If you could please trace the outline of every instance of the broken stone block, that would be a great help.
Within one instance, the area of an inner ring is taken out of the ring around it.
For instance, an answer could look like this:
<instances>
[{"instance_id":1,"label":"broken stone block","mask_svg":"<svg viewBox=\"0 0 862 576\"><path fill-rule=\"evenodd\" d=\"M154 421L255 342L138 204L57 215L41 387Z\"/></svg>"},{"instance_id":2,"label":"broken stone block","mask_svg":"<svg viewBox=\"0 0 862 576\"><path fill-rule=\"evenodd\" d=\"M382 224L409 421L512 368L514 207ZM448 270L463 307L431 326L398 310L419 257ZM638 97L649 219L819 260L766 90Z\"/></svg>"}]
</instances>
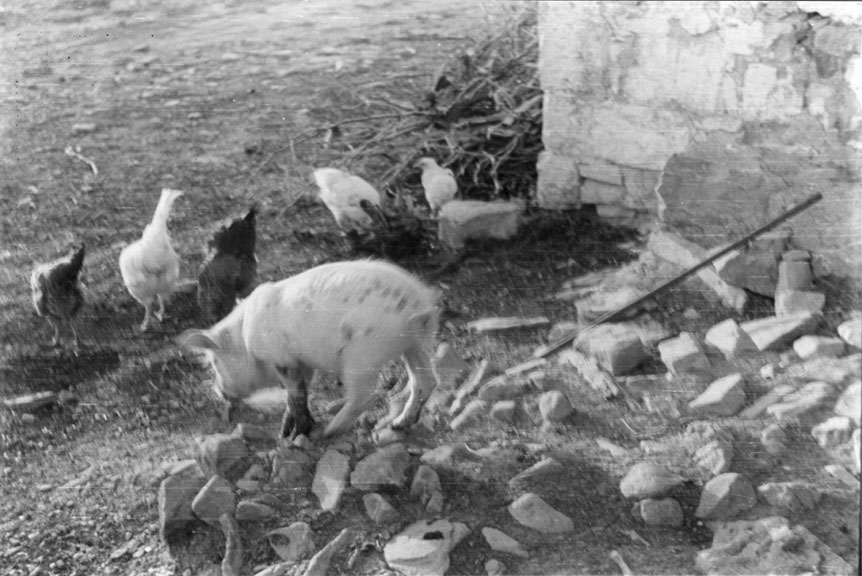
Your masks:
<instances>
[{"instance_id":1,"label":"broken stone block","mask_svg":"<svg viewBox=\"0 0 862 576\"><path fill-rule=\"evenodd\" d=\"M794 512L815 508L823 494L809 484L797 481L783 482L767 483L758 487L759 494L772 506Z\"/></svg>"},{"instance_id":2,"label":"broken stone block","mask_svg":"<svg viewBox=\"0 0 862 576\"><path fill-rule=\"evenodd\" d=\"M483 527L482 533L490 548L497 551L525 558L529 558L529 555L519 542L501 531L490 527Z\"/></svg>"},{"instance_id":3,"label":"broken stone block","mask_svg":"<svg viewBox=\"0 0 862 576\"><path fill-rule=\"evenodd\" d=\"M444 246L454 250L460 250L466 245L466 241L473 239L487 238L504 240L513 237L517 232L520 224L522 208L519 204L512 202L486 202L470 200L454 200L444 205L439 214L439 229L438 233L440 241Z\"/></svg>"},{"instance_id":4,"label":"broken stone block","mask_svg":"<svg viewBox=\"0 0 862 576\"><path fill-rule=\"evenodd\" d=\"M551 390L541 395L539 399L539 409L544 421L550 423L563 421L573 413L574 409L565 394L557 390Z\"/></svg>"},{"instance_id":5,"label":"broken stone block","mask_svg":"<svg viewBox=\"0 0 862 576\"><path fill-rule=\"evenodd\" d=\"M757 347L748 334L732 319L728 319L713 326L707 331L704 338L704 342L720 351L728 359L747 354L757 352Z\"/></svg>"},{"instance_id":6,"label":"broken stone block","mask_svg":"<svg viewBox=\"0 0 862 576\"><path fill-rule=\"evenodd\" d=\"M683 482L684 478L677 474L671 472L663 466L649 462L641 462L634 465L620 482L620 490L625 498L640 500L650 498L658 498L664 495L674 487Z\"/></svg>"},{"instance_id":7,"label":"broken stone block","mask_svg":"<svg viewBox=\"0 0 862 576\"><path fill-rule=\"evenodd\" d=\"M388 566L402 574L413 576L423 575L432 576L444 576L450 565L449 552L471 532L465 524L441 519L435 520L420 520L408 526L385 544L383 551L384 558Z\"/></svg>"},{"instance_id":8,"label":"broken stone block","mask_svg":"<svg viewBox=\"0 0 862 576\"><path fill-rule=\"evenodd\" d=\"M603 162L591 159L589 163L582 163L578 164L578 170L581 177L598 182L621 186L623 185L623 177L619 166L615 164ZM586 199L581 201L588 202Z\"/></svg>"},{"instance_id":9,"label":"broken stone block","mask_svg":"<svg viewBox=\"0 0 862 576\"><path fill-rule=\"evenodd\" d=\"M435 493L441 491L441 486L439 477L435 470L428 465L422 464L416 469L410 491L410 495L419 499L422 504L426 504Z\"/></svg>"},{"instance_id":10,"label":"broken stone block","mask_svg":"<svg viewBox=\"0 0 862 576\"><path fill-rule=\"evenodd\" d=\"M312 464L311 457L306 453L298 448L291 446L282 445L274 452L271 478L272 482L280 484L284 487L290 487L305 486L311 474Z\"/></svg>"},{"instance_id":11,"label":"broken stone block","mask_svg":"<svg viewBox=\"0 0 862 576\"><path fill-rule=\"evenodd\" d=\"M860 481L841 465L832 464L824 466L824 470L829 474L846 485L855 490L859 490Z\"/></svg>"},{"instance_id":12,"label":"broken stone block","mask_svg":"<svg viewBox=\"0 0 862 576\"><path fill-rule=\"evenodd\" d=\"M860 428L856 428L853 433L852 438L853 461L855 468L855 472L858 476L862 471L862 447L860 435Z\"/></svg>"},{"instance_id":13,"label":"broken stone block","mask_svg":"<svg viewBox=\"0 0 862 576\"><path fill-rule=\"evenodd\" d=\"M310 526L304 522L296 522L288 526L275 529L266 534L269 544L283 561L297 562L304 557L310 556L316 548L313 538L313 532Z\"/></svg>"},{"instance_id":14,"label":"broken stone block","mask_svg":"<svg viewBox=\"0 0 862 576\"><path fill-rule=\"evenodd\" d=\"M716 380L710 384L702 394L689 403L689 410L694 414L704 416L731 416L739 412L745 402L744 379L740 373L735 373Z\"/></svg>"},{"instance_id":15,"label":"broken stone block","mask_svg":"<svg viewBox=\"0 0 862 576\"><path fill-rule=\"evenodd\" d=\"M461 413L451 420L449 425L452 430L458 430L466 428L479 421L483 415L487 414L489 403L480 399L474 399L465 406Z\"/></svg>"},{"instance_id":16,"label":"broken stone block","mask_svg":"<svg viewBox=\"0 0 862 576\"><path fill-rule=\"evenodd\" d=\"M493 378L482 386L477 395L478 399L491 403L501 400L509 400L518 398L536 391L534 384L530 379L523 376L506 376L504 375Z\"/></svg>"},{"instance_id":17,"label":"broken stone block","mask_svg":"<svg viewBox=\"0 0 862 576\"><path fill-rule=\"evenodd\" d=\"M648 355L638 334L632 331L630 327L619 324L602 324L592 329L575 340L574 346L589 355L595 358L602 367L613 375L620 375L628 373L648 359Z\"/></svg>"},{"instance_id":18,"label":"broken stone block","mask_svg":"<svg viewBox=\"0 0 862 576\"><path fill-rule=\"evenodd\" d=\"M715 523L712 547L698 552L696 558L696 567L705 575L731 574L742 576L757 576L765 574L796 574L811 573L814 566L817 574L832 575L842 575L854 573L851 566L803 526L797 525L791 528L787 519L779 516L774 516L751 521L732 521Z\"/></svg>"},{"instance_id":19,"label":"broken stone block","mask_svg":"<svg viewBox=\"0 0 862 576\"><path fill-rule=\"evenodd\" d=\"M381 495L377 493L370 493L363 496L363 503L366 513L371 520L377 524L388 524L396 522L400 517L399 512Z\"/></svg>"},{"instance_id":20,"label":"broken stone block","mask_svg":"<svg viewBox=\"0 0 862 576\"><path fill-rule=\"evenodd\" d=\"M792 316L798 314L807 313L817 315L821 314L825 305L826 298L823 293L812 291L788 290L777 290L775 297L775 303L774 308L776 316L781 317Z\"/></svg>"},{"instance_id":21,"label":"broken stone block","mask_svg":"<svg viewBox=\"0 0 862 576\"><path fill-rule=\"evenodd\" d=\"M716 260L713 265L720 278L732 286L745 289L764 296L773 297L778 279L778 261L773 251L765 250L750 249L745 251L734 251Z\"/></svg>"},{"instance_id":22,"label":"broken stone block","mask_svg":"<svg viewBox=\"0 0 862 576\"><path fill-rule=\"evenodd\" d=\"M702 350L695 336L687 331L676 337L659 343L658 348L662 361L672 374L677 375L694 372L703 372L709 370L710 366L708 359Z\"/></svg>"},{"instance_id":23,"label":"broken stone block","mask_svg":"<svg viewBox=\"0 0 862 576\"><path fill-rule=\"evenodd\" d=\"M553 533L572 532L574 525L572 519L564 515L550 506L540 497L533 493L525 493L509 505L508 509L513 518L521 524L543 533Z\"/></svg>"},{"instance_id":24,"label":"broken stone block","mask_svg":"<svg viewBox=\"0 0 862 576\"><path fill-rule=\"evenodd\" d=\"M734 453L732 442L717 439L710 442L701 447L695 452L694 457L695 461L699 467L710 472L713 476L717 476L726 472L730 469Z\"/></svg>"},{"instance_id":25,"label":"broken stone block","mask_svg":"<svg viewBox=\"0 0 862 576\"><path fill-rule=\"evenodd\" d=\"M736 473L726 473L713 478L704 485L699 504L694 516L701 519L728 519L748 510L756 504L756 495L752 486L746 478Z\"/></svg>"},{"instance_id":26,"label":"broken stone block","mask_svg":"<svg viewBox=\"0 0 862 576\"><path fill-rule=\"evenodd\" d=\"M551 457L546 457L514 476L508 482L509 488L513 490L524 490L532 484L550 476L564 472L564 467L560 462Z\"/></svg>"},{"instance_id":27,"label":"broken stone block","mask_svg":"<svg viewBox=\"0 0 862 576\"><path fill-rule=\"evenodd\" d=\"M450 344L446 343L442 343L438 348L434 358L432 360L432 370L438 381L438 386L442 389L447 389L454 388L462 379L468 375L471 369L469 364L463 360Z\"/></svg>"},{"instance_id":28,"label":"broken stone block","mask_svg":"<svg viewBox=\"0 0 862 576\"><path fill-rule=\"evenodd\" d=\"M404 486L406 480L405 473L410 461L410 456L403 444L397 443L381 448L359 461L350 475L351 486L364 491L375 491L386 488L400 488Z\"/></svg>"},{"instance_id":29,"label":"broken stone block","mask_svg":"<svg viewBox=\"0 0 862 576\"><path fill-rule=\"evenodd\" d=\"M208 478L219 474L230 481L235 481L241 477L250 464L247 460L251 453L242 439L236 436L225 434L213 434L211 435L195 437L195 457L201 469Z\"/></svg>"},{"instance_id":30,"label":"broken stone block","mask_svg":"<svg viewBox=\"0 0 862 576\"><path fill-rule=\"evenodd\" d=\"M778 279L776 289L778 291L788 290L801 291L809 291L813 286L813 276L809 255L807 259L798 259L788 260L786 255L790 254L793 259L798 255L794 251L785 253L778 267Z\"/></svg>"},{"instance_id":31,"label":"broken stone block","mask_svg":"<svg viewBox=\"0 0 862 576\"><path fill-rule=\"evenodd\" d=\"M632 509L632 514L635 518L640 519L646 524L650 526L657 526L678 527L683 525L683 514L682 509L678 501L672 498L666 498L664 499L647 499L637 502Z\"/></svg>"},{"instance_id":32,"label":"broken stone block","mask_svg":"<svg viewBox=\"0 0 862 576\"><path fill-rule=\"evenodd\" d=\"M847 387L841 394L835 404L834 411L837 415L844 416L853 420L858 427L862 418L862 381L856 380Z\"/></svg>"},{"instance_id":33,"label":"broken stone block","mask_svg":"<svg viewBox=\"0 0 862 576\"><path fill-rule=\"evenodd\" d=\"M330 511L335 511L338 507L347 484L348 475L350 471L350 465L349 458L336 450L328 449L317 463L315 474L312 484L312 491L317 497L323 510Z\"/></svg>"},{"instance_id":34,"label":"broken stone block","mask_svg":"<svg viewBox=\"0 0 862 576\"><path fill-rule=\"evenodd\" d=\"M517 416L517 402L514 400L503 400L495 403L491 408L491 417L500 422L507 424L513 424Z\"/></svg>"},{"instance_id":35,"label":"broken stone block","mask_svg":"<svg viewBox=\"0 0 862 576\"><path fill-rule=\"evenodd\" d=\"M751 405L747 407L738 414L739 417L745 419L751 419L755 418L761 414L770 406L780 401L786 396L795 391L796 389L793 385L785 384L780 384L759 398Z\"/></svg>"},{"instance_id":36,"label":"broken stone block","mask_svg":"<svg viewBox=\"0 0 862 576\"><path fill-rule=\"evenodd\" d=\"M235 515L237 521L244 522L259 522L274 517L277 513L273 508L265 504L251 501L243 500L237 504Z\"/></svg>"},{"instance_id":37,"label":"broken stone block","mask_svg":"<svg viewBox=\"0 0 862 576\"><path fill-rule=\"evenodd\" d=\"M812 428L811 433L821 447L828 449L846 443L850 438L854 427L853 423L849 418L842 416L836 416L828 419Z\"/></svg>"},{"instance_id":38,"label":"broken stone block","mask_svg":"<svg viewBox=\"0 0 862 576\"><path fill-rule=\"evenodd\" d=\"M539 155L536 166L538 179L537 188L537 199L540 205L544 208L563 209L580 207L579 196L579 183L580 179L578 168L571 158L544 150Z\"/></svg>"},{"instance_id":39,"label":"broken stone block","mask_svg":"<svg viewBox=\"0 0 862 576\"><path fill-rule=\"evenodd\" d=\"M546 325L550 323L549 318L542 316L529 318L511 317L492 317L484 318L467 323L467 329L479 332L485 332L506 330L524 328L531 328Z\"/></svg>"},{"instance_id":40,"label":"broken stone block","mask_svg":"<svg viewBox=\"0 0 862 576\"><path fill-rule=\"evenodd\" d=\"M856 317L846 321L839 325L837 329L838 334L848 345L858 349L862 348L862 317Z\"/></svg>"},{"instance_id":41,"label":"broken stone block","mask_svg":"<svg viewBox=\"0 0 862 576\"><path fill-rule=\"evenodd\" d=\"M586 324L620 308L646 293L631 286L623 286L617 289L597 291L584 298L579 299L575 305L579 322ZM645 303L641 309L633 309L626 317L632 317L650 305Z\"/></svg>"},{"instance_id":42,"label":"broken stone block","mask_svg":"<svg viewBox=\"0 0 862 576\"><path fill-rule=\"evenodd\" d=\"M799 337L813 331L821 321L821 316L808 313L802 313L781 317L775 316L744 322L739 326L751 337L759 351L778 350Z\"/></svg>"},{"instance_id":43,"label":"broken stone block","mask_svg":"<svg viewBox=\"0 0 862 576\"><path fill-rule=\"evenodd\" d=\"M593 204L598 205L602 204L613 205L619 205L624 199L626 194L624 186L593 180L588 178L581 186L581 202L585 204Z\"/></svg>"},{"instance_id":44,"label":"broken stone block","mask_svg":"<svg viewBox=\"0 0 862 576\"><path fill-rule=\"evenodd\" d=\"M761 443L766 451L773 456L777 456L781 454L786 450L787 436L783 425L779 423L773 423L768 426L761 432L760 439Z\"/></svg>"},{"instance_id":45,"label":"broken stone block","mask_svg":"<svg viewBox=\"0 0 862 576\"><path fill-rule=\"evenodd\" d=\"M229 481L217 475L212 477L196 496L192 503L192 509L197 517L209 524L216 527L220 526L219 518L224 514L233 515L236 508L236 498Z\"/></svg>"},{"instance_id":46,"label":"broken stone block","mask_svg":"<svg viewBox=\"0 0 862 576\"><path fill-rule=\"evenodd\" d=\"M201 474L194 472L168 476L160 484L158 494L158 503L160 534L165 544L170 544L175 540L175 536L182 533L191 525L199 521L192 509L191 504L195 496L207 482L207 478Z\"/></svg>"},{"instance_id":47,"label":"broken stone block","mask_svg":"<svg viewBox=\"0 0 862 576\"><path fill-rule=\"evenodd\" d=\"M810 382L795 392L788 395L781 402L771 405L765 411L779 421L783 421L795 417L801 416L822 406L834 395L834 389L828 382Z\"/></svg>"},{"instance_id":48,"label":"broken stone block","mask_svg":"<svg viewBox=\"0 0 862 576\"><path fill-rule=\"evenodd\" d=\"M862 354L852 354L839 358L820 357L810 360L801 365L801 373L793 374L798 378L805 380L814 380L825 381L842 389L847 379L859 379L862 374Z\"/></svg>"}]
</instances>

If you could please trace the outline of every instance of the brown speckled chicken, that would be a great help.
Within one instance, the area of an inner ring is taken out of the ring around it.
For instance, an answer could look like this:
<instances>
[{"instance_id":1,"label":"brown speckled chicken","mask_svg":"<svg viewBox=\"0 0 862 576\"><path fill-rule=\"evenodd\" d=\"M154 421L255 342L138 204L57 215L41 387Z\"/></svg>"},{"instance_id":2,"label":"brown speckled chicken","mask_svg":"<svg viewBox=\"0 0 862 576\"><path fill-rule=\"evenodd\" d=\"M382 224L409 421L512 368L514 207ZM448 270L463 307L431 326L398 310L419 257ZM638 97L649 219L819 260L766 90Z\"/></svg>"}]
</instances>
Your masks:
<instances>
[{"instance_id":1,"label":"brown speckled chicken","mask_svg":"<svg viewBox=\"0 0 862 576\"><path fill-rule=\"evenodd\" d=\"M211 251L199 273L197 298L203 318L206 322L215 323L227 315L234 308L237 299L247 296L255 286L257 268L256 247L256 216L258 208L255 204L249 210L245 217L235 219L228 225L218 230L209 244Z\"/></svg>"},{"instance_id":2,"label":"brown speckled chicken","mask_svg":"<svg viewBox=\"0 0 862 576\"><path fill-rule=\"evenodd\" d=\"M79 277L85 254L85 248L83 244L74 254L49 263L39 264L35 266L31 275L31 285L33 304L38 314L46 318L54 329L52 344L58 346L60 339L60 330L58 322L64 321L68 323L73 333L74 345L78 347L78 339L75 327L72 320L83 305L84 299L80 284Z\"/></svg>"}]
</instances>

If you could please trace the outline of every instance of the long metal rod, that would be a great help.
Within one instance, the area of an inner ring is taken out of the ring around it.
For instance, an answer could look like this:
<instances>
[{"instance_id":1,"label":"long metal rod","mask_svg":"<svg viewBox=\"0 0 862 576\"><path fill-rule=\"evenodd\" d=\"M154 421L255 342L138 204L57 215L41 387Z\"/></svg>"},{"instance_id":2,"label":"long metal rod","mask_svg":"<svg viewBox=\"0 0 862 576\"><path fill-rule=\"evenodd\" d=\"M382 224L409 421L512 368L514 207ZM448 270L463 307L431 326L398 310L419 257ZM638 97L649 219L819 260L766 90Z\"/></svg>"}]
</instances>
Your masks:
<instances>
[{"instance_id":1,"label":"long metal rod","mask_svg":"<svg viewBox=\"0 0 862 576\"><path fill-rule=\"evenodd\" d=\"M772 229L786 220L805 210L822 199L822 194L816 193L763 226L749 233L740 239L669 280L645 294L610 312L606 313L582 328L576 329L543 346L538 347L533 354L534 358L545 357L573 341L581 334L601 324L618 318L641 304L682 281L721 257L735 250L744 245L754 238Z\"/></svg>"}]
</instances>

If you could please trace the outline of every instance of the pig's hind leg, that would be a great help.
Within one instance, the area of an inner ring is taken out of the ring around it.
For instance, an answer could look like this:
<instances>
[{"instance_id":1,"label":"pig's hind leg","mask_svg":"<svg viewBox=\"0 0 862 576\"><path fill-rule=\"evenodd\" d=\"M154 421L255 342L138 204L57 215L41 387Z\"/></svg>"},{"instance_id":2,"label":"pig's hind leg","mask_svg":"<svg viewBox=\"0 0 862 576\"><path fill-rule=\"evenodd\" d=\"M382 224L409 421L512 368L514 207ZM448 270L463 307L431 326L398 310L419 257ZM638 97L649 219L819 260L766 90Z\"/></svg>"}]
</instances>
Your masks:
<instances>
[{"instance_id":1,"label":"pig's hind leg","mask_svg":"<svg viewBox=\"0 0 862 576\"><path fill-rule=\"evenodd\" d=\"M436 381L432 370L431 359L428 353L419 343L404 351L403 355L409 377L408 381L409 397L400 415L392 421L391 426L395 430L405 428L413 424L419 419L420 411L436 385Z\"/></svg>"},{"instance_id":2,"label":"pig's hind leg","mask_svg":"<svg viewBox=\"0 0 862 576\"><path fill-rule=\"evenodd\" d=\"M308 397L307 386L313 375L313 371L305 367L288 367L278 366L277 371L282 384L288 391L287 405L284 414L282 424L282 436L291 440L300 434L309 435L314 425L314 421L308 408Z\"/></svg>"}]
</instances>

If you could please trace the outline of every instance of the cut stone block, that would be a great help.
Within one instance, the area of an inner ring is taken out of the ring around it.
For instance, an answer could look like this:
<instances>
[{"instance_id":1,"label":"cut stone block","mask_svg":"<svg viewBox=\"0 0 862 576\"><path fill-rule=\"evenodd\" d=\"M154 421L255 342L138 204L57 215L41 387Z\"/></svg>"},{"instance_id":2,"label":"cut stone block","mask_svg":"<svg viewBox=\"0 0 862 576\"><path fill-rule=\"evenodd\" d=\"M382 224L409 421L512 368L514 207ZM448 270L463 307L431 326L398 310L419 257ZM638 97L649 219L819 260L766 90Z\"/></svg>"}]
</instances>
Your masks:
<instances>
[{"instance_id":1,"label":"cut stone block","mask_svg":"<svg viewBox=\"0 0 862 576\"><path fill-rule=\"evenodd\" d=\"M801 313L781 317L773 316L741 323L741 327L751 338L760 351L775 350L781 350L785 345L803 335L809 333L815 329L821 320L821 316L808 313Z\"/></svg>"},{"instance_id":2,"label":"cut stone block","mask_svg":"<svg viewBox=\"0 0 862 576\"><path fill-rule=\"evenodd\" d=\"M858 427L862 418L862 382L856 380L847 387L841 394L837 400L833 411L840 416L844 416L853 420Z\"/></svg>"},{"instance_id":3,"label":"cut stone block","mask_svg":"<svg viewBox=\"0 0 862 576\"><path fill-rule=\"evenodd\" d=\"M733 286L746 289L752 292L769 297L773 297L778 279L778 262L774 253L766 250L750 250L746 251L735 251L715 261L713 266L721 279Z\"/></svg>"},{"instance_id":4,"label":"cut stone block","mask_svg":"<svg viewBox=\"0 0 862 576\"><path fill-rule=\"evenodd\" d=\"M721 351L724 356L729 359L738 356L750 353L757 352L757 347L749 335L731 318L713 326L708 330L704 338L705 343Z\"/></svg>"},{"instance_id":5,"label":"cut stone block","mask_svg":"<svg viewBox=\"0 0 862 576\"><path fill-rule=\"evenodd\" d=\"M604 324L596 327L577 339L574 345L585 353L595 358L602 367L613 375L620 375L628 373L645 361L648 356L640 337L627 326L616 324Z\"/></svg>"},{"instance_id":6,"label":"cut stone block","mask_svg":"<svg viewBox=\"0 0 862 576\"><path fill-rule=\"evenodd\" d=\"M856 317L846 321L839 325L837 329L838 335L849 345L857 349L862 348L862 317Z\"/></svg>"},{"instance_id":7,"label":"cut stone block","mask_svg":"<svg viewBox=\"0 0 862 576\"><path fill-rule=\"evenodd\" d=\"M826 382L811 382L795 392L786 396L781 402L771 405L765 411L779 421L803 415L824 405L828 399L834 395L834 388Z\"/></svg>"},{"instance_id":8,"label":"cut stone block","mask_svg":"<svg viewBox=\"0 0 862 576\"><path fill-rule=\"evenodd\" d=\"M689 403L689 409L693 414L705 416L731 416L739 412L745 402L744 379L740 373L735 373L713 381L701 395Z\"/></svg>"},{"instance_id":9,"label":"cut stone block","mask_svg":"<svg viewBox=\"0 0 862 576\"><path fill-rule=\"evenodd\" d=\"M780 317L791 316L802 313L821 314L825 305L826 298L824 294L819 292L781 289L777 291L775 295L775 305L774 307L776 315Z\"/></svg>"},{"instance_id":10,"label":"cut stone block","mask_svg":"<svg viewBox=\"0 0 862 576\"><path fill-rule=\"evenodd\" d=\"M832 448L845 443L850 439L854 428L853 422L849 418L842 416L835 416L819 424L812 428L811 433L821 447L827 449Z\"/></svg>"},{"instance_id":11,"label":"cut stone block","mask_svg":"<svg viewBox=\"0 0 862 576\"><path fill-rule=\"evenodd\" d=\"M751 406L747 407L738 414L739 417L745 419L752 419L760 415L770 406L780 401L786 396L795 390L794 385L784 384L780 384L756 400Z\"/></svg>"},{"instance_id":12,"label":"cut stone block","mask_svg":"<svg viewBox=\"0 0 862 576\"><path fill-rule=\"evenodd\" d=\"M806 360L819 357L840 357L844 352L845 348L845 344L843 340L839 338L818 336L814 335L806 335L796 340L793 344L793 348L796 353L801 359Z\"/></svg>"},{"instance_id":13,"label":"cut stone block","mask_svg":"<svg viewBox=\"0 0 862 576\"><path fill-rule=\"evenodd\" d=\"M626 193L625 188L620 185L611 184L590 179L587 179L581 187L581 202L587 204L603 204L616 205L624 201Z\"/></svg>"},{"instance_id":14,"label":"cut stone block","mask_svg":"<svg viewBox=\"0 0 862 576\"><path fill-rule=\"evenodd\" d=\"M701 519L728 519L748 510L756 504L756 495L753 487L746 478L736 473L725 473L714 478L705 484L695 516Z\"/></svg>"},{"instance_id":15,"label":"cut stone block","mask_svg":"<svg viewBox=\"0 0 862 576\"><path fill-rule=\"evenodd\" d=\"M214 475L196 496L192 503L192 509L197 517L209 524L216 527L220 526L219 518L224 514L234 515L236 507L236 497L229 482L221 476Z\"/></svg>"},{"instance_id":16,"label":"cut stone block","mask_svg":"<svg viewBox=\"0 0 862 576\"><path fill-rule=\"evenodd\" d=\"M454 250L460 250L465 246L467 240L485 238L504 240L513 237L517 232L520 224L522 208L519 204L511 202L485 202L469 200L465 201L454 200L449 202L441 209L439 217L439 238L442 244Z\"/></svg>"},{"instance_id":17,"label":"cut stone block","mask_svg":"<svg viewBox=\"0 0 862 576\"><path fill-rule=\"evenodd\" d=\"M649 462L641 462L634 465L620 482L620 490L624 497L632 499L660 498L673 488L683 482L684 478L660 465Z\"/></svg>"},{"instance_id":18,"label":"cut stone block","mask_svg":"<svg viewBox=\"0 0 862 576\"><path fill-rule=\"evenodd\" d=\"M805 291L810 290L813 286L813 276L810 261L806 260L794 260L788 261L785 256L780 263L778 267L778 274L777 291L794 290Z\"/></svg>"},{"instance_id":19,"label":"cut stone block","mask_svg":"<svg viewBox=\"0 0 862 576\"><path fill-rule=\"evenodd\" d=\"M693 372L703 372L709 370L710 366L708 359L702 350L694 335L684 331L678 337L660 342L658 348L662 361L672 374L676 375Z\"/></svg>"},{"instance_id":20,"label":"cut stone block","mask_svg":"<svg viewBox=\"0 0 862 576\"><path fill-rule=\"evenodd\" d=\"M633 516L644 521L644 523L650 526L662 526L677 527L682 526L683 520L683 514L682 509L678 501L672 498L664 499L646 499L636 503L632 509Z\"/></svg>"}]
</instances>

